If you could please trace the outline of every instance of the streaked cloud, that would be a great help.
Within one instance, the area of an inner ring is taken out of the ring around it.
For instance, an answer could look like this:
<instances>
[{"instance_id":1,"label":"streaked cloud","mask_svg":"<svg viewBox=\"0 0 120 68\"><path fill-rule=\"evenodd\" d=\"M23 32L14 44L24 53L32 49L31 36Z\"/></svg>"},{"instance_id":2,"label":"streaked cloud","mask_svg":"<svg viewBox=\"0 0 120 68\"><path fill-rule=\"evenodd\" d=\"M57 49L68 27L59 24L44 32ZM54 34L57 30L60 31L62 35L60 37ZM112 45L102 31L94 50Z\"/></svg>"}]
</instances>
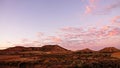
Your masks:
<instances>
[{"instance_id":1,"label":"streaked cloud","mask_svg":"<svg viewBox=\"0 0 120 68\"><path fill-rule=\"evenodd\" d=\"M105 7L106 12L107 11L110 11L116 8L120 8L120 1L116 1L116 3L111 4Z\"/></svg>"},{"instance_id":2,"label":"streaked cloud","mask_svg":"<svg viewBox=\"0 0 120 68\"><path fill-rule=\"evenodd\" d=\"M49 36L45 36L44 34L44 37L42 37L42 40L41 37L37 37L39 38L40 38L40 39L32 40L24 38L21 40L22 42L17 44L13 44L17 46L22 46L20 45L28 47L35 46L35 47L38 46L42 46L48 44L56 44L60 45L69 49L76 50L76 49L85 48L87 47L92 48L94 49L95 47L99 49L99 47L110 46L118 46L118 42L120 42L120 27L111 26L105 25L107 26L103 26L99 28L95 27L87 28L86 29L79 27L64 27L59 30L59 35ZM42 35L40 32L40 36L42 36ZM116 41L117 42L112 42L112 41ZM38 34L39 36L39 33Z\"/></svg>"},{"instance_id":3,"label":"streaked cloud","mask_svg":"<svg viewBox=\"0 0 120 68\"><path fill-rule=\"evenodd\" d=\"M113 3L105 4L99 4L103 1L101 0L85 0L88 1L88 4L86 4L85 9L85 14L95 14L102 15L100 14L104 15L110 13L112 11L116 8L120 8L120 1L119 0L115 0ZM108 1L109 3L109 0L105 0Z\"/></svg>"},{"instance_id":4,"label":"streaked cloud","mask_svg":"<svg viewBox=\"0 0 120 68\"><path fill-rule=\"evenodd\" d=\"M98 46L98 47L104 46L104 45L111 45L102 41L106 41L106 42L109 42L107 40L111 40L112 41L113 40L114 41L114 40L112 39L113 37L120 36L120 28L119 27L114 27L114 26L108 26L107 25L100 28L92 27L92 28L89 28L86 30L87 29L79 28L79 27L70 27L68 28L68 27L65 27L59 31L63 31L63 32L60 32L60 33L63 33L61 34L61 37L63 39L63 42L62 43L63 43L63 45L69 45L69 46L73 46L74 47L74 46L77 46L77 47L85 47L88 46L88 47L94 47L94 46ZM120 41L120 37L118 37L119 38L118 41ZM67 30L65 28L67 28ZM64 31L63 29L65 29ZM99 45L98 44L99 43ZM73 31L72 30L73 30ZM101 41L101 42L100 41ZM113 44L114 44L114 43Z\"/></svg>"},{"instance_id":5,"label":"streaked cloud","mask_svg":"<svg viewBox=\"0 0 120 68\"><path fill-rule=\"evenodd\" d=\"M120 28L115 28L111 29L109 32L108 30L108 35L111 36L120 35Z\"/></svg>"}]
</instances>

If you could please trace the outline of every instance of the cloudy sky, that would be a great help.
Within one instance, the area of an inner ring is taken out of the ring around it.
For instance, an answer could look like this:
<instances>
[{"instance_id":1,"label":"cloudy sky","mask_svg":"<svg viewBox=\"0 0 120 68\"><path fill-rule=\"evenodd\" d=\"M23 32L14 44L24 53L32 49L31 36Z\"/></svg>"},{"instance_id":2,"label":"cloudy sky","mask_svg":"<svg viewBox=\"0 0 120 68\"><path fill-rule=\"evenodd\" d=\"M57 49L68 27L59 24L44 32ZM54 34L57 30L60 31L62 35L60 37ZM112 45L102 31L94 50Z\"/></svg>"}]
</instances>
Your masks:
<instances>
[{"instance_id":1,"label":"cloudy sky","mask_svg":"<svg viewBox=\"0 0 120 68\"><path fill-rule=\"evenodd\" d=\"M28 47L35 46L42 46L46 44L57 44L68 49L76 50L79 49L87 48L96 49L94 50L100 49L104 47L111 47L109 46L120 48L120 0L0 0L0 49L1 49L14 46L24 46Z\"/></svg>"}]
</instances>

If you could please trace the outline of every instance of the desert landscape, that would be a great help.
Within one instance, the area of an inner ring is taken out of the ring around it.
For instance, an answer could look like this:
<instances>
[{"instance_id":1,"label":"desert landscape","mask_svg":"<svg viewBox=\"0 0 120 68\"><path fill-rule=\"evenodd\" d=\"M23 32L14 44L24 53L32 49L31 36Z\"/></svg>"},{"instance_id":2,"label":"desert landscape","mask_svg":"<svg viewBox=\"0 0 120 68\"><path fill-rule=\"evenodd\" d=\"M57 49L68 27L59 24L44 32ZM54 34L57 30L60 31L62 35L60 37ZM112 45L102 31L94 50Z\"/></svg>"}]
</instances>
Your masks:
<instances>
[{"instance_id":1,"label":"desert landscape","mask_svg":"<svg viewBox=\"0 0 120 68\"><path fill-rule=\"evenodd\" d=\"M38 47L26 47L18 46L5 49L0 51L0 68L120 68L120 50L114 47L107 47L102 49L98 51L94 51L90 49L86 48L86 49L74 51L68 50L64 48L59 46L60 45L44 45L46 46Z\"/></svg>"},{"instance_id":2,"label":"desert landscape","mask_svg":"<svg viewBox=\"0 0 120 68\"><path fill-rule=\"evenodd\" d=\"M120 0L0 0L0 68L120 68Z\"/></svg>"}]
</instances>

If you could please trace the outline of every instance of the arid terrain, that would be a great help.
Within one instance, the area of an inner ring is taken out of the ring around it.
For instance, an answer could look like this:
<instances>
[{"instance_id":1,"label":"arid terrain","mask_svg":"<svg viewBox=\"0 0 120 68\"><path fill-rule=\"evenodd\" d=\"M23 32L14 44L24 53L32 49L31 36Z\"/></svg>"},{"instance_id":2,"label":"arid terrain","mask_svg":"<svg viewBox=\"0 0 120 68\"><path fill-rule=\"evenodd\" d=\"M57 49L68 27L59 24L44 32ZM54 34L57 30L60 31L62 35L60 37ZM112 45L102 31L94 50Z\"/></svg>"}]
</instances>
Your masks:
<instances>
[{"instance_id":1,"label":"arid terrain","mask_svg":"<svg viewBox=\"0 0 120 68\"><path fill-rule=\"evenodd\" d=\"M68 50L64 48L57 45L44 45L46 46L38 47L26 47L18 46L5 49L0 51L0 68L120 68L120 50L114 47L107 47L102 49L98 51L94 51L90 49L86 48L86 49L74 51Z\"/></svg>"}]
</instances>

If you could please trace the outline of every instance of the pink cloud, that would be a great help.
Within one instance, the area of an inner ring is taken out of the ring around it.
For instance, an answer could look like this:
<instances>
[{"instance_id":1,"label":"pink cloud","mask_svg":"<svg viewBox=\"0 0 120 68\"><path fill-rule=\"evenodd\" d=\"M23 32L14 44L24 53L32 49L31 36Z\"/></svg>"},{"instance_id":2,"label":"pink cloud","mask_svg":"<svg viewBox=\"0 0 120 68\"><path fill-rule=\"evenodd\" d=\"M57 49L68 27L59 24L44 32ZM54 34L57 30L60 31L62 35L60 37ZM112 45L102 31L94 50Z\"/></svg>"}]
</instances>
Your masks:
<instances>
[{"instance_id":1,"label":"pink cloud","mask_svg":"<svg viewBox=\"0 0 120 68\"><path fill-rule=\"evenodd\" d=\"M109 26L104 26L100 28L95 28L95 27L87 29L88 30L85 30L81 28L81 30L78 30L78 27L75 27L67 28L67 30L64 30L62 28L61 32L62 34L61 33L61 38L63 41L62 40L62 45L65 45L67 48L67 46L70 47L68 46L73 47L71 46L76 47L83 47L81 48L88 46L86 47L91 47L91 48L95 46L96 47L102 47L105 45L115 46L111 44L110 44L109 40L113 40L114 41L112 38L120 35L120 28L119 27ZM120 37L118 37L118 41L120 41ZM74 31L70 30L73 29L74 29ZM114 45L116 42L113 42ZM62 30L64 31L62 33ZM102 42L105 41L107 42ZM65 26L64 28L66 28Z\"/></svg>"},{"instance_id":2,"label":"pink cloud","mask_svg":"<svg viewBox=\"0 0 120 68\"><path fill-rule=\"evenodd\" d=\"M112 19L112 23L120 23L120 16L116 16Z\"/></svg>"},{"instance_id":3,"label":"pink cloud","mask_svg":"<svg viewBox=\"0 0 120 68\"><path fill-rule=\"evenodd\" d=\"M62 36L72 38L85 37L89 37L87 36L92 37L96 37L108 35L106 33L110 28L110 26L103 26L103 27L99 29L92 27L94 28L90 28L86 30L85 30L81 28L80 29L77 27L73 27L69 29L66 30L68 31L61 29L64 31L60 33L64 33L64 35ZM73 31L70 29L75 29Z\"/></svg>"},{"instance_id":4,"label":"pink cloud","mask_svg":"<svg viewBox=\"0 0 120 68\"><path fill-rule=\"evenodd\" d=\"M60 37L54 36L49 36L44 39L45 41L45 43L52 43L57 44L62 42L62 39Z\"/></svg>"},{"instance_id":5,"label":"pink cloud","mask_svg":"<svg viewBox=\"0 0 120 68\"><path fill-rule=\"evenodd\" d=\"M92 12L93 10L90 6L86 6L85 14L88 14Z\"/></svg>"},{"instance_id":6,"label":"pink cloud","mask_svg":"<svg viewBox=\"0 0 120 68\"><path fill-rule=\"evenodd\" d=\"M120 35L120 28L114 28L112 29L108 32L109 37L110 36Z\"/></svg>"},{"instance_id":7,"label":"pink cloud","mask_svg":"<svg viewBox=\"0 0 120 68\"><path fill-rule=\"evenodd\" d=\"M39 37L43 36L45 34L41 32L37 32L36 36Z\"/></svg>"},{"instance_id":8,"label":"pink cloud","mask_svg":"<svg viewBox=\"0 0 120 68\"><path fill-rule=\"evenodd\" d=\"M120 7L120 1L117 1L117 2L109 5L105 7L106 12L107 11L111 11L112 9Z\"/></svg>"},{"instance_id":9,"label":"pink cloud","mask_svg":"<svg viewBox=\"0 0 120 68\"><path fill-rule=\"evenodd\" d=\"M99 0L88 0L88 3L85 7L85 14L89 14L93 13L97 6L97 2L98 4Z\"/></svg>"},{"instance_id":10,"label":"pink cloud","mask_svg":"<svg viewBox=\"0 0 120 68\"><path fill-rule=\"evenodd\" d=\"M22 41L26 42L24 43L17 44L17 45L28 46L26 47L30 46L28 47L33 46L41 46L47 44L57 44L67 48L70 49L74 50L82 48L87 48L85 47L89 48L100 47L109 46L107 45L112 46L117 46L117 45L120 40L120 37L116 37L119 36L120 36L120 28L115 26L106 26L108 25L104 26L100 28L92 27L84 29L80 27L64 27L60 29L59 35L51 36L46 36L44 35L44 36L41 41L41 38L41 36L44 34L39 33L41 34L38 33L40 39L35 39L31 41L28 39L23 39ZM117 42L115 42L116 40Z\"/></svg>"},{"instance_id":11,"label":"pink cloud","mask_svg":"<svg viewBox=\"0 0 120 68\"><path fill-rule=\"evenodd\" d=\"M50 38L51 40L52 41L58 43L60 43L62 41L61 38L57 37L56 38L55 36Z\"/></svg>"},{"instance_id":12,"label":"pink cloud","mask_svg":"<svg viewBox=\"0 0 120 68\"><path fill-rule=\"evenodd\" d=\"M82 28L72 27L64 27L59 30L61 31L64 32L62 31L67 32L75 32L82 31Z\"/></svg>"},{"instance_id":13,"label":"pink cloud","mask_svg":"<svg viewBox=\"0 0 120 68\"><path fill-rule=\"evenodd\" d=\"M88 0L88 3L85 7L85 12L83 13L88 14L106 14L110 13L113 9L118 8L120 7L120 1L117 0L112 3L106 4L101 4L99 3L103 1L100 0ZM108 2L109 2L109 1L108 0Z\"/></svg>"}]
</instances>

